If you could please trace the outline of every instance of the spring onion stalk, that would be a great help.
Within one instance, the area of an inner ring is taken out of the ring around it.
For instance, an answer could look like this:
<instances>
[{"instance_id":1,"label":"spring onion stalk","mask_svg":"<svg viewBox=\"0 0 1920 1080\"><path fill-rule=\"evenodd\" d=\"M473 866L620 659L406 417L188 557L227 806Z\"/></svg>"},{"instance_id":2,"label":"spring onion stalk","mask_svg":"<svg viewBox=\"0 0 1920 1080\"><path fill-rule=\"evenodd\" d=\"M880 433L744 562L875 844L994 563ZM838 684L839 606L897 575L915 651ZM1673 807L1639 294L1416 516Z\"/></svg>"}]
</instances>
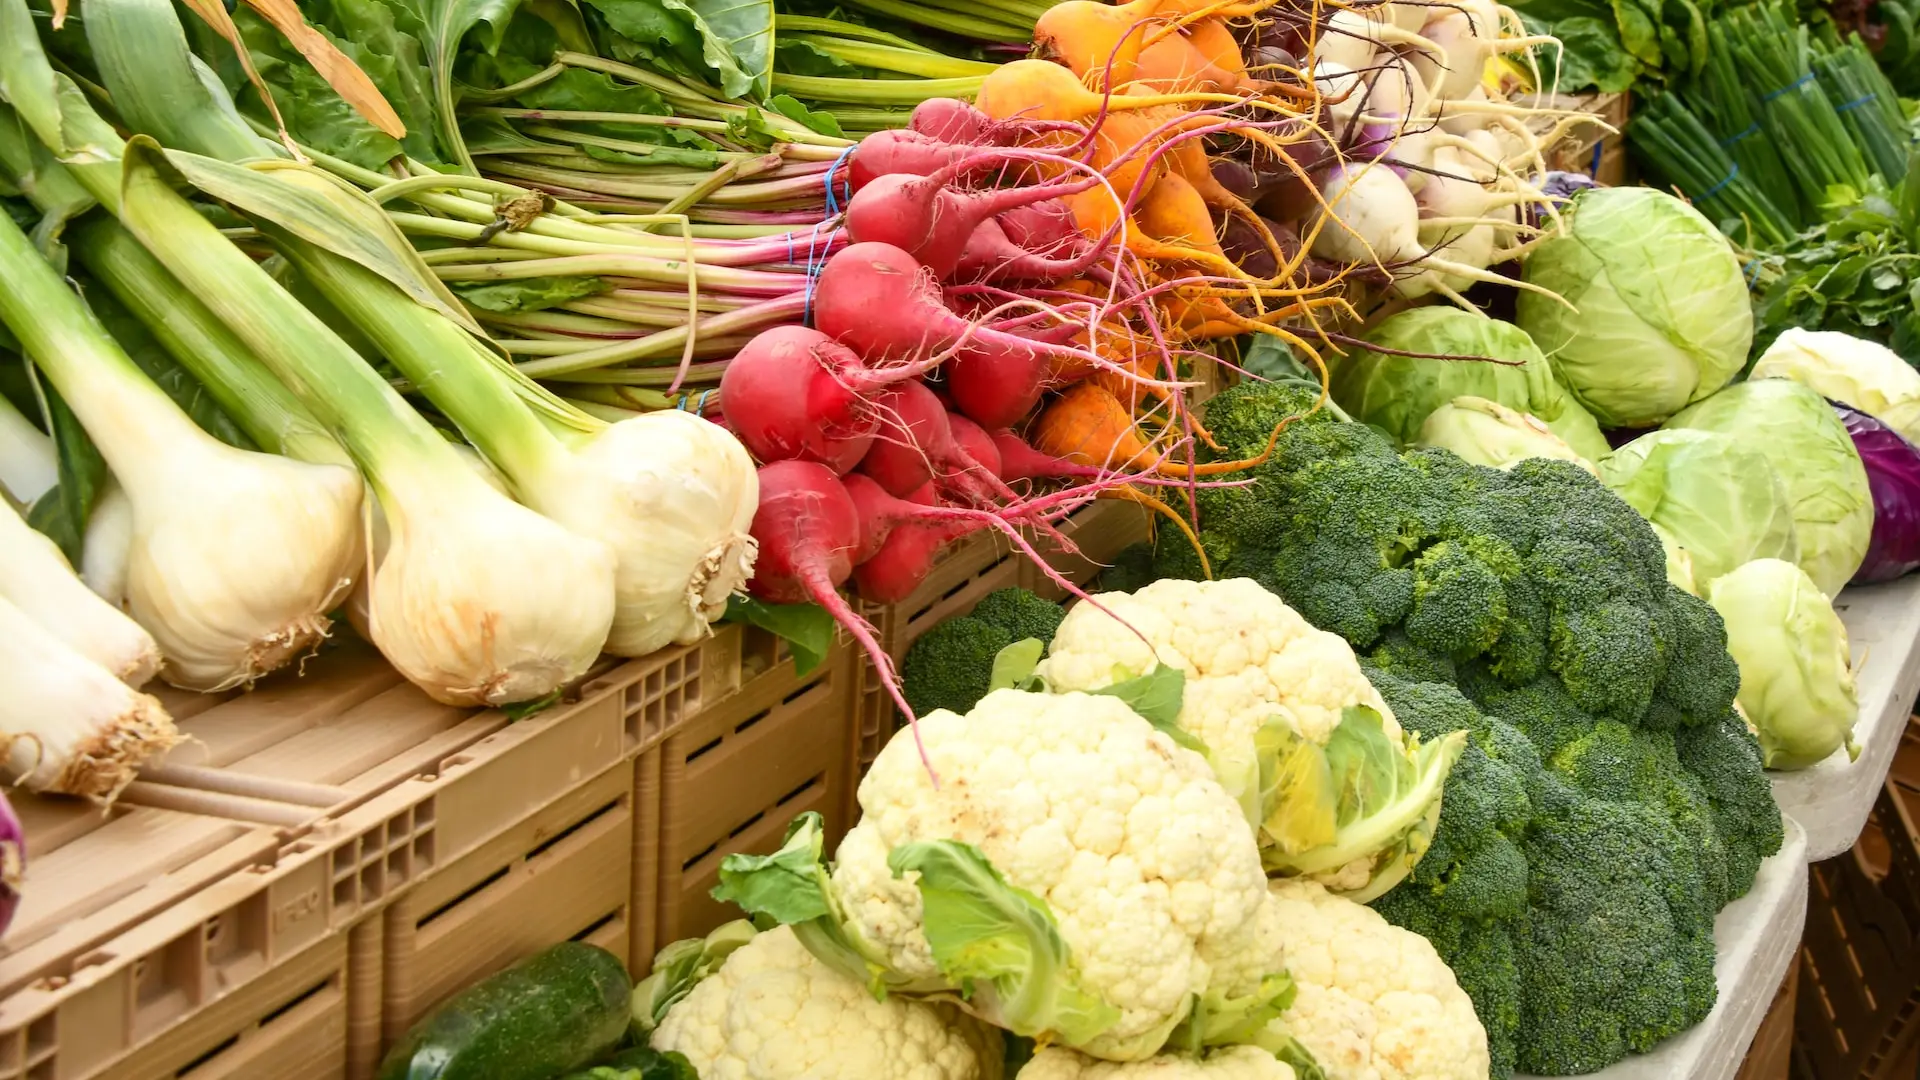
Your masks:
<instances>
[{"instance_id":1,"label":"spring onion stalk","mask_svg":"<svg viewBox=\"0 0 1920 1080\"><path fill-rule=\"evenodd\" d=\"M1735 238L1751 245L1773 245L1783 243L1798 231L1793 219L1773 204L1678 97L1670 94L1652 100L1631 122L1627 131L1630 146L1652 170L1684 193L1715 222L1740 222L1744 227Z\"/></svg>"},{"instance_id":2,"label":"spring onion stalk","mask_svg":"<svg viewBox=\"0 0 1920 1080\"><path fill-rule=\"evenodd\" d=\"M617 655L642 656L673 643L699 640L751 574L755 546L748 531L758 498L756 475L743 447L722 429L686 413L663 411L610 426L591 421L577 437L565 441L524 406L511 382L484 358L456 325L410 300L359 265L312 247L288 245L283 249L296 267L379 344L384 354L499 468L519 498L582 535L604 539L617 555L615 617L606 650Z\"/></svg>"},{"instance_id":3,"label":"spring onion stalk","mask_svg":"<svg viewBox=\"0 0 1920 1080\"><path fill-rule=\"evenodd\" d=\"M86 527L79 569L80 578L91 591L116 608L125 610L127 592L126 581L132 539L134 530L132 504L118 484L110 476L98 494ZM355 594L364 588L364 578L356 582Z\"/></svg>"},{"instance_id":4,"label":"spring onion stalk","mask_svg":"<svg viewBox=\"0 0 1920 1080\"><path fill-rule=\"evenodd\" d=\"M108 195L127 229L322 420L353 456L383 506L392 541L373 578L371 638L398 670L436 699L451 705L497 705L545 698L585 672L598 654L612 619L613 556L603 543L583 538L500 495L470 471L446 441L345 343L169 186L159 149L146 140L122 147L74 91L20 110L41 140L67 160L83 183L111 168L115 182L88 186ZM42 87L62 88L33 39L7 36L9 15L31 27L22 0L0 0L0 83L12 95ZM73 153L78 131L86 136L85 156ZM130 575L130 589L138 589L138 565ZM138 514L141 493L128 483Z\"/></svg>"},{"instance_id":5,"label":"spring onion stalk","mask_svg":"<svg viewBox=\"0 0 1920 1080\"><path fill-rule=\"evenodd\" d=\"M123 219L130 231L251 346L337 435L359 465L380 501L392 539L385 557L375 569L370 604L370 636L394 666L438 701L454 705L501 705L544 698L585 673L603 644L613 616L613 553L601 542L580 536L498 494L471 471L438 433L344 343L173 191L149 157L158 150L140 141L129 146Z\"/></svg>"},{"instance_id":6,"label":"spring onion stalk","mask_svg":"<svg viewBox=\"0 0 1920 1080\"><path fill-rule=\"evenodd\" d=\"M60 393L93 440L132 502L134 528L126 575L129 612L161 645L164 678L182 688L217 691L246 685L313 649L329 632L327 612L345 596L353 576L362 486L351 470L234 449L208 435L138 369L10 220L0 221L0 273L9 285L0 291L0 317Z\"/></svg>"},{"instance_id":7,"label":"spring onion stalk","mask_svg":"<svg viewBox=\"0 0 1920 1080\"><path fill-rule=\"evenodd\" d=\"M152 636L123 612L100 597L81 582L55 543L31 527L9 508L0 505L0 595L56 637L133 688L140 688L156 674L161 662L159 647Z\"/></svg>"},{"instance_id":8,"label":"spring onion stalk","mask_svg":"<svg viewBox=\"0 0 1920 1080\"><path fill-rule=\"evenodd\" d=\"M898 79L861 79L796 75L775 72L771 81L776 92L791 94L811 100L882 106L910 107L933 98L948 97L971 101L978 93L984 79L982 75L942 78Z\"/></svg>"},{"instance_id":9,"label":"spring onion stalk","mask_svg":"<svg viewBox=\"0 0 1920 1080\"><path fill-rule=\"evenodd\" d=\"M0 488L13 503L22 507L28 506L57 483L58 465L52 440L4 398L0 396Z\"/></svg>"},{"instance_id":10,"label":"spring onion stalk","mask_svg":"<svg viewBox=\"0 0 1920 1080\"><path fill-rule=\"evenodd\" d=\"M64 238L86 268L209 393L258 447L309 463L351 466L351 459L291 391L268 371L233 334L110 216L84 220L66 230ZM0 122L0 176L25 192L39 209L50 212L69 204L84 191L76 177L14 123Z\"/></svg>"},{"instance_id":11,"label":"spring onion stalk","mask_svg":"<svg viewBox=\"0 0 1920 1080\"><path fill-rule=\"evenodd\" d=\"M605 648L616 655L637 656L702 637L750 575L755 547L748 530L758 501L757 478L749 456L730 434L691 415L668 412L610 427L580 416L588 430L568 443L523 404L522 393L538 393L486 358L466 331L359 264L261 222L259 227L301 275L414 383L500 471L519 500L579 534L604 541L616 556L613 623ZM133 38L142 42L137 88L180 87L188 75L183 64L171 78L151 42L169 30L148 20L122 18L121 12L153 12L179 27L166 0L99 0L89 8L89 36L108 86L120 96L136 88L136 73L98 45ZM170 125L186 148L257 157L257 142L242 125L229 140ZM270 175L324 200L355 198L316 170L280 169ZM141 127L160 125L135 109L128 118ZM184 93L154 95L177 101Z\"/></svg>"},{"instance_id":12,"label":"spring onion stalk","mask_svg":"<svg viewBox=\"0 0 1920 1080\"><path fill-rule=\"evenodd\" d=\"M1796 25L1776 6L1762 5L1734 11L1724 16L1733 53L1741 70L1750 72L1760 96L1763 126L1778 145L1794 147L1785 159L1808 206L1823 207L1836 187L1857 193L1866 190L1869 171L1866 162L1811 68L1814 48L1806 25Z\"/></svg>"},{"instance_id":13,"label":"spring onion stalk","mask_svg":"<svg viewBox=\"0 0 1920 1080\"><path fill-rule=\"evenodd\" d=\"M0 683L8 691L0 697L0 729L6 736L5 772L10 780L35 791L61 793L109 801L133 779L137 769L147 758L176 744L180 738L169 715L157 700L134 689L48 631L11 602L0 597Z\"/></svg>"},{"instance_id":14,"label":"spring onion stalk","mask_svg":"<svg viewBox=\"0 0 1920 1080\"><path fill-rule=\"evenodd\" d=\"M1846 128L1873 168L1889 187L1897 187L1905 176L1911 139L1906 119L1893 88L1857 34L1848 43L1834 47L1814 60L1814 67Z\"/></svg>"}]
</instances>

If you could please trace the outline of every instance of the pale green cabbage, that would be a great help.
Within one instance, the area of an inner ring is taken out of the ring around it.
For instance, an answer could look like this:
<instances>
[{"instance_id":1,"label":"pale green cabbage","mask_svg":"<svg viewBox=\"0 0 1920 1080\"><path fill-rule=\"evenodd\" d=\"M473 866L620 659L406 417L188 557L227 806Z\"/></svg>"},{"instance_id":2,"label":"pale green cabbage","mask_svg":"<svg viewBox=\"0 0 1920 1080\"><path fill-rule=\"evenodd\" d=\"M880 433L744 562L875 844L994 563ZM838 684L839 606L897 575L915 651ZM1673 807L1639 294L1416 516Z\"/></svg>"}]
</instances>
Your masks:
<instances>
[{"instance_id":1,"label":"pale green cabbage","mask_svg":"<svg viewBox=\"0 0 1920 1080\"><path fill-rule=\"evenodd\" d=\"M1810 331L1794 328L1784 331L1756 362L1749 379L1784 377L1799 382L1826 397L1876 417L1911 442L1920 443L1920 373L1884 345L1833 331Z\"/></svg>"},{"instance_id":2,"label":"pale green cabbage","mask_svg":"<svg viewBox=\"0 0 1920 1080\"><path fill-rule=\"evenodd\" d=\"M1741 383L1681 412L1668 422L1667 428L1715 431L1735 438L1742 446L1765 456L1783 482L1792 505L1798 551L1795 561L1827 596L1836 595L1862 564L1871 537L1874 509L1865 469L1845 425L1821 395L1789 379L1768 379Z\"/></svg>"},{"instance_id":3,"label":"pale green cabbage","mask_svg":"<svg viewBox=\"0 0 1920 1080\"><path fill-rule=\"evenodd\" d=\"M1565 298L1574 308L1533 292L1519 293L1516 320L1546 354L1562 383L1604 428L1651 427L1725 386L1745 365L1754 330L1748 290L1731 245L1707 219L1681 200L1645 187L1590 189L1576 197L1567 213L1569 231L1540 245L1523 263L1523 279Z\"/></svg>"},{"instance_id":4,"label":"pale green cabbage","mask_svg":"<svg viewBox=\"0 0 1920 1080\"><path fill-rule=\"evenodd\" d=\"M1600 463L1599 476L1605 484L1687 552L1697 589L1708 588L1716 577L1756 558L1798 559L1800 553L1789 491L1765 455L1731 436L1704 430L1675 429L1651 432L1620 448Z\"/></svg>"},{"instance_id":5,"label":"pale green cabbage","mask_svg":"<svg viewBox=\"0 0 1920 1080\"><path fill-rule=\"evenodd\" d=\"M1460 396L1432 411L1422 424L1416 444L1447 449L1468 462L1502 470L1529 458L1546 458L1571 461L1592 473L1596 468L1536 417L1493 401L1473 396Z\"/></svg>"},{"instance_id":6,"label":"pale green cabbage","mask_svg":"<svg viewBox=\"0 0 1920 1080\"><path fill-rule=\"evenodd\" d=\"M1582 457L1592 460L1604 455L1609 447L1593 419L1556 380L1549 364L1530 338L1516 326L1445 305L1410 309L1386 319L1367 333L1368 340L1384 348L1454 357L1480 357L1512 362L1507 364L1458 359L1428 359L1359 351L1337 362L1332 372L1331 391L1336 402L1357 420L1380 427L1403 444L1415 442L1429 414L1460 396L1482 397L1538 418Z\"/></svg>"},{"instance_id":7,"label":"pale green cabbage","mask_svg":"<svg viewBox=\"0 0 1920 1080\"><path fill-rule=\"evenodd\" d=\"M1844 747L1853 760L1860 751L1852 736L1858 710L1847 630L1829 601L1809 576L1789 562L1762 558L1721 576L1710 589L1709 601L1726 623L1729 647L1741 670L1738 704L1758 733L1766 768L1789 770L1810 767Z\"/></svg>"}]
</instances>

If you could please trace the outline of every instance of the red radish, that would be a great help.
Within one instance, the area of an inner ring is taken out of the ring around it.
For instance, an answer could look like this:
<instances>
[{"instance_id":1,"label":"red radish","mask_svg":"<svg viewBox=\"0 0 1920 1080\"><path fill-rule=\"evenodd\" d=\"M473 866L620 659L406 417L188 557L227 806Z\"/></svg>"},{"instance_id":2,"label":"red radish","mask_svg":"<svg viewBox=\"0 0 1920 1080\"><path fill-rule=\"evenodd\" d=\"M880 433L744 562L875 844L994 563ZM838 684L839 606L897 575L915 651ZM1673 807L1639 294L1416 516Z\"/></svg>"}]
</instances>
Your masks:
<instances>
[{"instance_id":1,"label":"red radish","mask_svg":"<svg viewBox=\"0 0 1920 1080\"><path fill-rule=\"evenodd\" d=\"M909 129L942 142L980 144L996 141L996 135L1013 132L1018 129L1001 125L967 102L951 98L932 98L914 107L909 120Z\"/></svg>"},{"instance_id":2,"label":"red radish","mask_svg":"<svg viewBox=\"0 0 1920 1080\"><path fill-rule=\"evenodd\" d=\"M982 426L963 416L950 414L948 420L952 442L956 450L970 461L975 468L981 469L991 476L999 477L1003 463L1000 452L992 437Z\"/></svg>"},{"instance_id":3,"label":"red radish","mask_svg":"<svg viewBox=\"0 0 1920 1080\"><path fill-rule=\"evenodd\" d=\"M924 363L870 368L856 354L819 331L788 325L762 331L733 357L722 376L721 393L729 427L761 462L796 460L820 462L841 475L851 469L867 451L879 423L870 401L871 394L919 374L932 365Z\"/></svg>"},{"instance_id":4,"label":"red radish","mask_svg":"<svg viewBox=\"0 0 1920 1080\"><path fill-rule=\"evenodd\" d=\"M814 462L782 461L762 466L758 471L759 503L750 529L760 548L749 590L753 595L779 603L818 603L863 646L893 701L912 725L916 717L899 690L894 664L875 639L871 626L853 610L837 590L852 574L852 554L861 542L858 509L843 483L824 466ZM923 763L932 770L922 747Z\"/></svg>"},{"instance_id":5,"label":"red radish","mask_svg":"<svg viewBox=\"0 0 1920 1080\"><path fill-rule=\"evenodd\" d=\"M1027 251L1074 255L1088 242L1069 204L1060 199L1050 199L1003 211L996 219L1011 242Z\"/></svg>"},{"instance_id":6,"label":"red radish","mask_svg":"<svg viewBox=\"0 0 1920 1080\"><path fill-rule=\"evenodd\" d=\"M1060 160L1057 155L996 149L978 150L925 177L894 174L879 177L856 192L847 209L846 232L856 244L875 241L897 245L944 279L958 264L969 237L980 222L1017 206L1085 191L1099 181L1091 179L972 192L953 191L950 184L985 165L1022 160Z\"/></svg>"},{"instance_id":7,"label":"red radish","mask_svg":"<svg viewBox=\"0 0 1920 1080\"><path fill-rule=\"evenodd\" d=\"M945 407L923 383L911 382L894 387L875 397L875 407L880 418L878 431L859 469L890 494L903 499L932 480L936 473L935 462L948 462L952 436Z\"/></svg>"},{"instance_id":8,"label":"red radish","mask_svg":"<svg viewBox=\"0 0 1920 1080\"><path fill-rule=\"evenodd\" d=\"M959 412L988 429L1008 427L1029 415L1037 405L1043 393L1049 370L1047 359L1030 348L1011 348L1001 344L970 344L948 361L944 368L948 393Z\"/></svg>"},{"instance_id":9,"label":"red radish","mask_svg":"<svg viewBox=\"0 0 1920 1080\"><path fill-rule=\"evenodd\" d=\"M853 190L858 192L882 176L897 174L908 176L927 176L978 154L980 147L969 141L945 140L907 129L886 129L869 135L862 139L851 156L849 177ZM996 163L990 160L982 160L981 169L989 168Z\"/></svg>"},{"instance_id":10,"label":"red radish","mask_svg":"<svg viewBox=\"0 0 1920 1080\"><path fill-rule=\"evenodd\" d=\"M964 246L952 277L969 281L1027 281L1050 282L1069 278L1081 272L1103 256L1106 245L1078 245L1082 250L1071 257L1057 258L1038 254L1012 241L997 218L989 218L978 224Z\"/></svg>"},{"instance_id":11,"label":"red radish","mask_svg":"<svg viewBox=\"0 0 1920 1080\"><path fill-rule=\"evenodd\" d=\"M949 542L983 527L979 522L955 522L938 524L906 523L893 528L875 555L853 570L855 587L861 598L873 603L894 604L907 600L925 580L931 571L941 549Z\"/></svg>"},{"instance_id":12,"label":"red radish","mask_svg":"<svg viewBox=\"0 0 1920 1080\"><path fill-rule=\"evenodd\" d=\"M937 498L934 486L929 482L903 499L889 494L871 477L855 472L844 477L842 482L858 510L860 527L860 543L853 556L855 567L871 558L881 548L895 524L920 518L921 511L936 508Z\"/></svg>"},{"instance_id":13,"label":"red radish","mask_svg":"<svg viewBox=\"0 0 1920 1080\"><path fill-rule=\"evenodd\" d=\"M1019 336L972 324L948 309L933 276L908 253L891 244L869 242L851 245L828 259L815 284L814 325L872 363L939 353L966 341L1033 349L1043 354L1099 364L1099 359L1085 350Z\"/></svg>"}]
</instances>

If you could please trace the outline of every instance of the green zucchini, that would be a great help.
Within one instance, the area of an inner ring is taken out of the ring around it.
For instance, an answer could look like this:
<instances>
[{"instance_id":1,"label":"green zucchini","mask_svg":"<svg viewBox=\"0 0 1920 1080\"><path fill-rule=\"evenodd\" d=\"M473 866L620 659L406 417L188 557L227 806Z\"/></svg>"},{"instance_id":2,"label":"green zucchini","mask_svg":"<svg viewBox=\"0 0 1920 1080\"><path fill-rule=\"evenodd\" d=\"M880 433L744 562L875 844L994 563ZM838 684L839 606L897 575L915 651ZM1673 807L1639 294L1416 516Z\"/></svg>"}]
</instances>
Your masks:
<instances>
[{"instance_id":1,"label":"green zucchini","mask_svg":"<svg viewBox=\"0 0 1920 1080\"><path fill-rule=\"evenodd\" d=\"M622 1043L630 1017L631 983L623 964L605 949L567 941L543 951L459 993L421 1020L389 1051L378 1074L380 1080L549 1080L602 1058Z\"/></svg>"}]
</instances>

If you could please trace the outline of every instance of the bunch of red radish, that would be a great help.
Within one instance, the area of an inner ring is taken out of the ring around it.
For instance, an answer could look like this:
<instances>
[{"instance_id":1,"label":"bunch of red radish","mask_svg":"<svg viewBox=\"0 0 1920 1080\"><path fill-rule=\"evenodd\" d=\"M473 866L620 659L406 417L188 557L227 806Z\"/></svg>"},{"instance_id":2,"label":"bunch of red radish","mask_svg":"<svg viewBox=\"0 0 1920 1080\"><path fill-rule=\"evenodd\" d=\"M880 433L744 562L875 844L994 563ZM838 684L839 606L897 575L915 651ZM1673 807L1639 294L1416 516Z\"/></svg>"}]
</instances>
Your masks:
<instances>
[{"instance_id":1,"label":"bunch of red radish","mask_svg":"<svg viewBox=\"0 0 1920 1080\"><path fill-rule=\"evenodd\" d=\"M1140 484L1189 483L1194 470L1165 466L1169 450L1132 438L1133 415L1101 416L1043 454L1011 429L1031 414L1045 393L1096 373L1178 400L1180 383L1146 376L1103 356L1098 342L1116 323L1100 302L1057 285L1094 269L1106 252L1079 231L1062 197L1102 182L1062 155L1016 146L1035 126L992 122L963 102L943 100L921 106L909 130L871 135L852 154L846 228L851 243L827 259L812 288L813 327L782 326L762 332L730 361L720 385L726 423L760 463L760 506L752 527L760 550L751 592L772 602L819 602L862 642L891 687L891 665L839 591L848 586L870 603L902 602L925 580L943 546L970 532L994 528L1045 567L1023 531L1049 534L1062 550L1073 550L1052 524L1093 497ZM1010 485L1042 478L1066 480L1064 489L1044 494L1017 491ZM1105 277L1117 294L1127 291L1123 270Z\"/></svg>"}]
</instances>

